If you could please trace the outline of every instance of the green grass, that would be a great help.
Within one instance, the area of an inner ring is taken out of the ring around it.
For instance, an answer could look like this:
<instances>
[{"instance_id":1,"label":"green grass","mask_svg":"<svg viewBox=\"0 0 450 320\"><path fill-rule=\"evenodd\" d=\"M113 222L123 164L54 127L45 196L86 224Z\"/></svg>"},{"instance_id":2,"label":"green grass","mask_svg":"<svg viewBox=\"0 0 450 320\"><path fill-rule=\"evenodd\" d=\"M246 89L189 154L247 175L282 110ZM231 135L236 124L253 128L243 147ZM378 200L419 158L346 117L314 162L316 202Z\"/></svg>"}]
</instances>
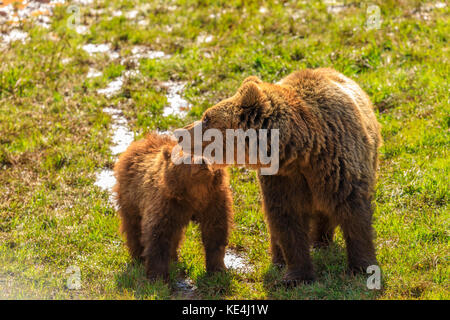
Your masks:
<instances>
[{"instance_id":1,"label":"green grass","mask_svg":"<svg viewBox=\"0 0 450 320\"><path fill-rule=\"evenodd\" d=\"M184 297L183 293L172 288L177 278L187 274L198 288L194 297L204 299L450 299L449 197L450 131L448 37L450 30L448 6L427 11L423 8L428 1L373 1L381 8L382 26L376 30L365 30L366 8L363 1L353 1L342 12L330 14L322 2L254 1L153 1L144 9L149 26L142 26L124 17L111 17L110 11L120 8L124 13L145 2L115 0L81 7L82 23L90 24L90 33L80 35L66 28L66 7L60 7L54 15L52 27L48 30L24 22L22 28L30 33L30 41L24 44L17 42L0 50L0 298L109 299L175 299ZM376 206L374 221L378 259L383 271L383 289L376 291L366 289L366 276L353 277L346 274L345 245L339 232L331 249L312 252L318 279L316 283L292 289L277 286L283 272L270 265L269 238L261 206L261 198L254 171L230 168L235 210L235 227L230 240L230 247L246 256L252 269L247 273L233 271L213 276L206 275L198 226L189 226L178 264L171 267L171 285L147 282L142 266L131 261L118 230L119 221L114 209L108 202L108 193L93 185L97 171L113 165L114 159L109 150L111 142L110 117L102 112L103 107L113 105L123 110L137 139L150 130L176 128L199 118L203 111L235 91L246 76L255 75L267 81L275 81L297 69L331 66L357 81L373 100L384 138L375 200ZM126 82L120 94L110 100L95 93L128 68L102 54L91 57L80 48L85 43L109 43L126 57L134 45L143 45L172 55L167 59L143 59L139 66L142 76ZM169 79L187 82L184 96L194 106L186 118L162 117L167 100L161 82ZM74 265L80 267L82 289L68 290L66 268ZM104 72L102 77L85 79L89 65ZM200 44L197 40L200 35L213 35L212 42ZM106 8L104 14L92 15L90 8ZM262 5L267 9L266 13L259 10Z\"/></svg>"}]
</instances>

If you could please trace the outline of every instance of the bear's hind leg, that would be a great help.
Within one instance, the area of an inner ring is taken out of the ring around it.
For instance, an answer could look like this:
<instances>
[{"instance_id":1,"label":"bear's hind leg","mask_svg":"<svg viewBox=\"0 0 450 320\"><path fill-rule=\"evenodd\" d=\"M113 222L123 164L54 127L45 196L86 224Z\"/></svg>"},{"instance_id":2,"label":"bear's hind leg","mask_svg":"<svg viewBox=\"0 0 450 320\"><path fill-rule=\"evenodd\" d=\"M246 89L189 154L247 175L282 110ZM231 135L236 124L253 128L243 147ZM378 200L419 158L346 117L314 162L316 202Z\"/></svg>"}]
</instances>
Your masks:
<instances>
[{"instance_id":1,"label":"bear's hind leg","mask_svg":"<svg viewBox=\"0 0 450 320\"><path fill-rule=\"evenodd\" d=\"M346 243L346 248L349 268L352 273L359 272L366 272L367 267L371 265L376 265L377 263L373 241L372 212L370 201L361 196L355 196L352 194L349 198L346 203L338 207L338 212L340 219L340 225L342 229Z\"/></svg>"},{"instance_id":2,"label":"bear's hind leg","mask_svg":"<svg viewBox=\"0 0 450 320\"><path fill-rule=\"evenodd\" d=\"M143 255L147 276L151 280L162 278L167 281L169 277L169 265L175 247L175 243L179 241L181 237L180 235L189 221L190 217L183 209L174 202L170 201L165 208L158 208L158 212L152 212L149 210L144 215L142 226L142 243L144 247Z\"/></svg>"},{"instance_id":3,"label":"bear's hind leg","mask_svg":"<svg viewBox=\"0 0 450 320\"><path fill-rule=\"evenodd\" d=\"M139 210L136 206L132 205L125 205L120 208L119 213L121 217L121 222L120 229L121 233L125 234L126 244L133 259L141 260L141 256L143 249L141 242L141 218L139 214Z\"/></svg>"}]
</instances>

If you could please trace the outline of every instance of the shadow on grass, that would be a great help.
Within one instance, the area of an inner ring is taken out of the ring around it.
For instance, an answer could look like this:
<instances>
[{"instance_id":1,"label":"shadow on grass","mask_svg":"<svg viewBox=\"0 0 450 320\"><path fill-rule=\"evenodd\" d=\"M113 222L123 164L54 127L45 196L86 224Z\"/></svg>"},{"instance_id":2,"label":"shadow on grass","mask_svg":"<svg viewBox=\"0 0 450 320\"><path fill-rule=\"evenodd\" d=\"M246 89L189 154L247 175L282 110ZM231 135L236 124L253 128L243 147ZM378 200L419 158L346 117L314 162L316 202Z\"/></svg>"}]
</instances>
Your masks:
<instances>
[{"instance_id":1,"label":"shadow on grass","mask_svg":"<svg viewBox=\"0 0 450 320\"><path fill-rule=\"evenodd\" d=\"M231 294L231 284L233 277L232 272L228 271L210 274L205 272L198 276L196 280L197 287L197 294L199 298L206 299L224 299L226 296Z\"/></svg>"},{"instance_id":2,"label":"shadow on grass","mask_svg":"<svg viewBox=\"0 0 450 320\"><path fill-rule=\"evenodd\" d=\"M353 299L375 299L382 292L379 290L368 290L366 283L369 275L362 274L355 276L348 273L345 249L336 244L332 244L329 248L315 249L311 252L316 275L316 281L311 284L300 285L294 288L287 288L280 283L286 269L270 265L263 276L263 285L269 299L321 299L330 300Z\"/></svg>"},{"instance_id":3,"label":"shadow on grass","mask_svg":"<svg viewBox=\"0 0 450 320\"><path fill-rule=\"evenodd\" d=\"M195 282L188 278L184 277L183 269L180 264L172 264L170 270L170 282L167 283L161 280L155 281L150 281L146 278L144 265L136 260L127 265L123 272L116 276L116 284L118 289L128 293L130 298L145 299L221 299L230 293L230 287L232 275L229 271L211 274L204 272L197 277Z\"/></svg>"},{"instance_id":4,"label":"shadow on grass","mask_svg":"<svg viewBox=\"0 0 450 320\"><path fill-rule=\"evenodd\" d=\"M143 299L171 299L171 291L169 285L162 280L154 281L149 281L146 276L143 264L134 260L127 264L125 269L121 273L116 276L116 284L118 289L128 293L130 298Z\"/></svg>"}]
</instances>

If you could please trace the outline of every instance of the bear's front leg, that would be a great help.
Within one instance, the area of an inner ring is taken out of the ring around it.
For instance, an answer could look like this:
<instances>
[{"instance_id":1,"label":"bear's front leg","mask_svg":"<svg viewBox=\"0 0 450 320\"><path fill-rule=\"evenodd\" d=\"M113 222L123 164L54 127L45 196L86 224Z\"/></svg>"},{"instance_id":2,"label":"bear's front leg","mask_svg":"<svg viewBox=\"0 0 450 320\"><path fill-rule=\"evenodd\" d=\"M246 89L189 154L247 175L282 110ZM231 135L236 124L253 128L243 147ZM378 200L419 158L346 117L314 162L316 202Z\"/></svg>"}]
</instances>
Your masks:
<instances>
[{"instance_id":1,"label":"bear's front leg","mask_svg":"<svg viewBox=\"0 0 450 320\"><path fill-rule=\"evenodd\" d=\"M264 176L260 175L259 178L263 195L265 213L267 218L272 239L276 239L279 245L287 267L287 270L283 280L286 285L290 286L294 286L300 283L308 283L314 281L314 273L309 250L310 247L308 234L309 232L309 221L308 202L303 209L299 204L307 200L303 197L308 194L307 190L303 190L299 184L306 184L303 178L294 180L289 178L276 175L270 176Z\"/></svg>"},{"instance_id":2,"label":"bear's front leg","mask_svg":"<svg viewBox=\"0 0 450 320\"><path fill-rule=\"evenodd\" d=\"M205 249L206 267L207 272L218 272L226 270L224 262L225 250L228 243L228 238L231 227L232 219L232 199L225 193L218 193L217 195L207 208L198 217L200 225L203 244Z\"/></svg>"},{"instance_id":3,"label":"bear's front leg","mask_svg":"<svg viewBox=\"0 0 450 320\"><path fill-rule=\"evenodd\" d=\"M161 278L167 281L169 278L169 267L170 261L173 256L174 249L177 245L183 231L191 217L183 211L181 207L177 205L175 201L169 199L169 202L161 205L161 207L157 208L157 212L151 212L150 208L144 215L142 223L142 244L144 247L143 255L147 277L151 280Z\"/></svg>"},{"instance_id":4,"label":"bear's front leg","mask_svg":"<svg viewBox=\"0 0 450 320\"><path fill-rule=\"evenodd\" d=\"M270 235L271 246L271 250L272 264L277 267L281 268L285 266L286 265L282 251L279 242L274 233L271 232Z\"/></svg>"}]
</instances>

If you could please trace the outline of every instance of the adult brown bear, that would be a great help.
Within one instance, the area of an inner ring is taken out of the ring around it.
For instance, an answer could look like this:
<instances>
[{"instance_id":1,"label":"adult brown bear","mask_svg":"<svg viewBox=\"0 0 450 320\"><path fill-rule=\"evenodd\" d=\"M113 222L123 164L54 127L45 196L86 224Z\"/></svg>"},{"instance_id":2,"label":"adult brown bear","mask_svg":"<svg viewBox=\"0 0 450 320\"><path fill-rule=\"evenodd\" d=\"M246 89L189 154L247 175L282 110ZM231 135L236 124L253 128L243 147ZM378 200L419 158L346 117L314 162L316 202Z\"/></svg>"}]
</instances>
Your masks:
<instances>
[{"instance_id":1,"label":"adult brown bear","mask_svg":"<svg viewBox=\"0 0 450 320\"><path fill-rule=\"evenodd\" d=\"M225 271L224 257L233 216L231 191L229 185L227 171L220 169L216 169L207 163L195 164L175 164L172 160L172 150L177 143L166 135L150 134L144 139L132 143L115 164L114 170L117 181L114 190L117 194L117 198L121 220L121 230L126 236L126 243L133 258L144 260L147 276L151 279L160 277L166 279L169 275L169 261L177 259L177 253L185 228L191 220L199 221L205 252L207 272Z\"/></svg>"},{"instance_id":2,"label":"adult brown bear","mask_svg":"<svg viewBox=\"0 0 450 320\"><path fill-rule=\"evenodd\" d=\"M279 129L279 171L274 175L258 175L263 197L265 214L267 218L271 236L272 261L276 264L286 264L287 270L284 278L288 285L315 280L309 251L311 242L319 246L327 246L332 239L335 227L339 225L345 237L349 268L353 271L365 271L368 266L377 263L373 241L372 216L373 212L371 204L378 162L378 149L381 143L380 126L376 119L371 102L363 90L352 80L332 69L322 68L302 70L291 74L275 84L264 82L254 76L246 78L235 95L206 110L202 118L202 130L213 128L218 129L225 134L226 129ZM192 131L197 125L186 127Z\"/></svg>"}]
</instances>

